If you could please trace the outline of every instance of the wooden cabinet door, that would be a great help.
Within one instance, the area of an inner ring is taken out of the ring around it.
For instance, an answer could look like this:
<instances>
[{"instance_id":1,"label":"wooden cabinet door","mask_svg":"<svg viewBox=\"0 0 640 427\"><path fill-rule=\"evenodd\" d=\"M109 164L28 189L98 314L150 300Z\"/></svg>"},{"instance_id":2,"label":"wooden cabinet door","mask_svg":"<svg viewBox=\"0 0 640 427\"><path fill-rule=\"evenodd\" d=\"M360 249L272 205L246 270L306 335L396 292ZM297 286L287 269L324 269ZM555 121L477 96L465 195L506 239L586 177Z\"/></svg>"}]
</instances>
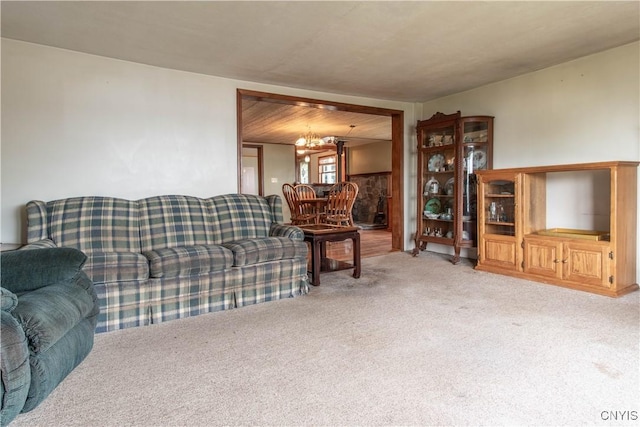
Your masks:
<instances>
[{"instance_id":1,"label":"wooden cabinet door","mask_svg":"<svg viewBox=\"0 0 640 427\"><path fill-rule=\"evenodd\" d=\"M491 235L485 235L483 239L479 240L483 243L480 249L479 265L488 266L492 266L504 269L518 271L518 255L517 246L515 238L509 236Z\"/></svg>"},{"instance_id":2,"label":"wooden cabinet door","mask_svg":"<svg viewBox=\"0 0 640 427\"><path fill-rule=\"evenodd\" d=\"M541 276L556 278L562 278L562 273L563 247L562 242L552 241L544 239L524 238L524 272L530 274Z\"/></svg>"},{"instance_id":3,"label":"wooden cabinet door","mask_svg":"<svg viewBox=\"0 0 640 427\"><path fill-rule=\"evenodd\" d=\"M562 262L563 270L563 279L582 284L610 288L609 277L609 261L608 254L610 250L609 246L600 244L592 243L565 242Z\"/></svg>"}]
</instances>

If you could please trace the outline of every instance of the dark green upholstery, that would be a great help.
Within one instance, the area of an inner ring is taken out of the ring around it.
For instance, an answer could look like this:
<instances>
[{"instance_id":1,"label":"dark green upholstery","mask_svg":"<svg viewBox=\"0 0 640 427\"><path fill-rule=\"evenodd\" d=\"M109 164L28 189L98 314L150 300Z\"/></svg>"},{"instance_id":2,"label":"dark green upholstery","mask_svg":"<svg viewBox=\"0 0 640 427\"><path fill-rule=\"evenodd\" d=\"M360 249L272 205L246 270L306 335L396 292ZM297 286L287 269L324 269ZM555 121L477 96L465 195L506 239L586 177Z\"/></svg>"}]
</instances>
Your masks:
<instances>
[{"instance_id":1,"label":"dark green upholstery","mask_svg":"<svg viewBox=\"0 0 640 427\"><path fill-rule=\"evenodd\" d=\"M0 416L0 425L5 426L20 413L26 401L30 386L31 374L29 363L29 354L27 340L23 330L16 319L9 312L2 310L1 315L1 332L0 361L2 376L0 383L0 399L1 403Z\"/></svg>"},{"instance_id":2,"label":"dark green upholstery","mask_svg":"<svg viewBox=\"0 0 640 427\"><path fill-rule=\"evenodd\" d=\"M2 266L1 287L7 289L16 294L37 289L49 285L67 282L75 277L82 268L86 260L86 256L81 251L70 248L50 248L28 251L13 251L2 253Z\"/></svg>"},{"instance_id":3,"label":"dark green upholstery","mask_svg":"<svg viewBox=\"0 0 640 427\"><path fill-rule=\"evenodd\" d=\"M93 284L82 269L87 257L79 250L68 248L47 248L2 253L0 258L2 293L2 374L1 425L7 425L21 412L26 412L38 406L57 386L88 354L92 348L99 307Z\"/></svg>"}]
</instances>

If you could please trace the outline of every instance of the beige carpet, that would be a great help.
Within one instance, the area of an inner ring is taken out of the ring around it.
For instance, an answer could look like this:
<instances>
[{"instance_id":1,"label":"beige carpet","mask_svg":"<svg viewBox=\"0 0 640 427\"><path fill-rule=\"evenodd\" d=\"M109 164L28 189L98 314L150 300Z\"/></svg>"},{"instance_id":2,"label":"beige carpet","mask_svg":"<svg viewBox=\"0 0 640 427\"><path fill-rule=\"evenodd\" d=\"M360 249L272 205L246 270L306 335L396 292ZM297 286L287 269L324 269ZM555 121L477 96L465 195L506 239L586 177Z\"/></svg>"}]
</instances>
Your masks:
<instances>
[{"instance_id":1,"label":"beige carpet","mask_svg":"<svg viewBox=\"0 0 640 427\"><path fill-rule=\"evenodd\" d=\"M313 288L309 296L272 302L158 325L97 335L93 352L53 393L38 409L18 417L12 426L77 426L352 425L635 425L639 422L611 421L613 411L640 411L639 354L639 292L616 299L475 271L467 261L454 267L443 255L422 252L416 259L403 252L365 260L361 279L352 279L348 271L323 274L321 287Z\"/></svg>"}]
</instances>

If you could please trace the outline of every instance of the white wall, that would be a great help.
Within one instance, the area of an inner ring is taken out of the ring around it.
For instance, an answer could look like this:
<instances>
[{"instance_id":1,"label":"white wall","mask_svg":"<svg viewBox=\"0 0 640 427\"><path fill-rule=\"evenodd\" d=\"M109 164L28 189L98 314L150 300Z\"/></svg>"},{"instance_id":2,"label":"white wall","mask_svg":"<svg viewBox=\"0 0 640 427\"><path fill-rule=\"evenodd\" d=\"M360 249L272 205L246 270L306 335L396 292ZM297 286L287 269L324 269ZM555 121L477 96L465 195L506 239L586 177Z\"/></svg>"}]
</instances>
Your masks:
<instances>
[{"instance_id":1,"label":"white wall","mask_svg":"<svg viewBox=\"0 0 640 427\"><path fill-rule=\"evenodd\" d=\"M494 168L576 163L612 160L640 160L640 104L639 100L640 88L640 44L636 42L560 65L423 104L422 120L437 112L450 113L460 110L463 116L476 115L495 115L494 130Z\"/></svg>"},{"instance_id":2,"label":"white wall","mask_svg":"<svg viewBox=\"0 0 640 427\"><path fill-rule=\"evenodd\" d=\"M290 218L290 211L282 192L282 183L294 183L296 175L295 162L295 146L272 144L263 144L264 162L264 195L277 194L282 197L283 213L283 218L285 222L289 222Z\"/></svg>"},{"instance_id":3,"label":"white wall","mask_svg":"<svg viewBox=\"0 0 640 427\"><path fill-rule=\"evenodd\" d=\"M6 243L24 242L23 204L32 199L50 200L79 195L104 195L131 198L173 193L207 196L237 191L236 89L240 88L347 103L402 110L405 115L405 168L404 172L405 249L413 248L411 236L415 229L415 122L439 111L447 113L461 110L464 115L483 114L496 116L494 168L621 159L636 160L640 159L639 42L537 72L423 104L404 103L317 92L202 75L143 65L2 38L2 116L0 241Z\"/></svg>"},{"instance_id":4,"label":"white wall","mask_svg":"<svg viewBox=\"0 0 640 427\"><path fill-rule=\"evenodd\" d=\"M240 88L405 111L405 139L410 142L411 124L415 122L414 104L323 93L221 78L155 67L2 38L2 76L1 243L25 242L23 205L31 199L49 200L80 195L99 195L134 198L173 193L204 197L237 191L237 144L236 89Z\"/></svg>"},{"instance_id":5,"label":"white wall","mask_svg":"<svg viewBox=\"0 0 640 427\"><path fill-rule=\"evenodd\" d=\"M640 44L637 42L536 72L422 104L422 120L437 112L450 113L460 110L463 115L494 115L494 168L498 168L620 160L639 161L640 156ZM548 218L547 222L564 223L564 218ZM430 245L431 249L447 252L451 249ZM417 209L413 206L409 208L413 212ZM640 223L637 232L640 238Z\"/></svg>"},{"instance_id":6,"label":"white wall","mask_svg":"<svg viewBox=\"0 0 640 427\"><path fill-rule=\"evenodd\" d=\"M389 141L385 141L355 146L349 149L349 166L348 168L349 174L358 174L380 172L388 172L392 170L391 154L392 152L392 143ZM413 141L409 141L409 145L414 146Z\"/></svg>"}]
</instances>

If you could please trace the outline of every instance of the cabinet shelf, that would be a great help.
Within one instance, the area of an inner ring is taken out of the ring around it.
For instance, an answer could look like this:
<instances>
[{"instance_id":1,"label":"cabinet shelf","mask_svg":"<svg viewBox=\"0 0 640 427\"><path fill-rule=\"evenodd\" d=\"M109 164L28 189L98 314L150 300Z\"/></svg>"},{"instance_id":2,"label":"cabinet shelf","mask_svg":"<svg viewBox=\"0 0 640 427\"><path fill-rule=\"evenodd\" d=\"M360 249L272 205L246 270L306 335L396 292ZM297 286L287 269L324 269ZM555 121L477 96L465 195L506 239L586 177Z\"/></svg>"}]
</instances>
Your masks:
<instances>
[{"instance_id":1,"label":"cabinet shelf","mask_svg":"<svg viewBox=\"0 0 640 427\"><path fill-rule=\"evenodd\" d=\"M441 237L435 236L423 235L418 239L424 242L430 242L437 243L446 244L450 245L453 244L453 238Z\"/></svg>"},{"instance_id":2,"label":"cabinet shelf","mask_svg":"<svg viewBox=\"0 0 640 427\"><path fill-rule=\"evenodd\" d=\"M440 218L433 219L425 217L423 217L423 220L428 221L445 222L449 223L453 223L455 221L453 220L440 219Z\"/></svg>"}]
</instances>

